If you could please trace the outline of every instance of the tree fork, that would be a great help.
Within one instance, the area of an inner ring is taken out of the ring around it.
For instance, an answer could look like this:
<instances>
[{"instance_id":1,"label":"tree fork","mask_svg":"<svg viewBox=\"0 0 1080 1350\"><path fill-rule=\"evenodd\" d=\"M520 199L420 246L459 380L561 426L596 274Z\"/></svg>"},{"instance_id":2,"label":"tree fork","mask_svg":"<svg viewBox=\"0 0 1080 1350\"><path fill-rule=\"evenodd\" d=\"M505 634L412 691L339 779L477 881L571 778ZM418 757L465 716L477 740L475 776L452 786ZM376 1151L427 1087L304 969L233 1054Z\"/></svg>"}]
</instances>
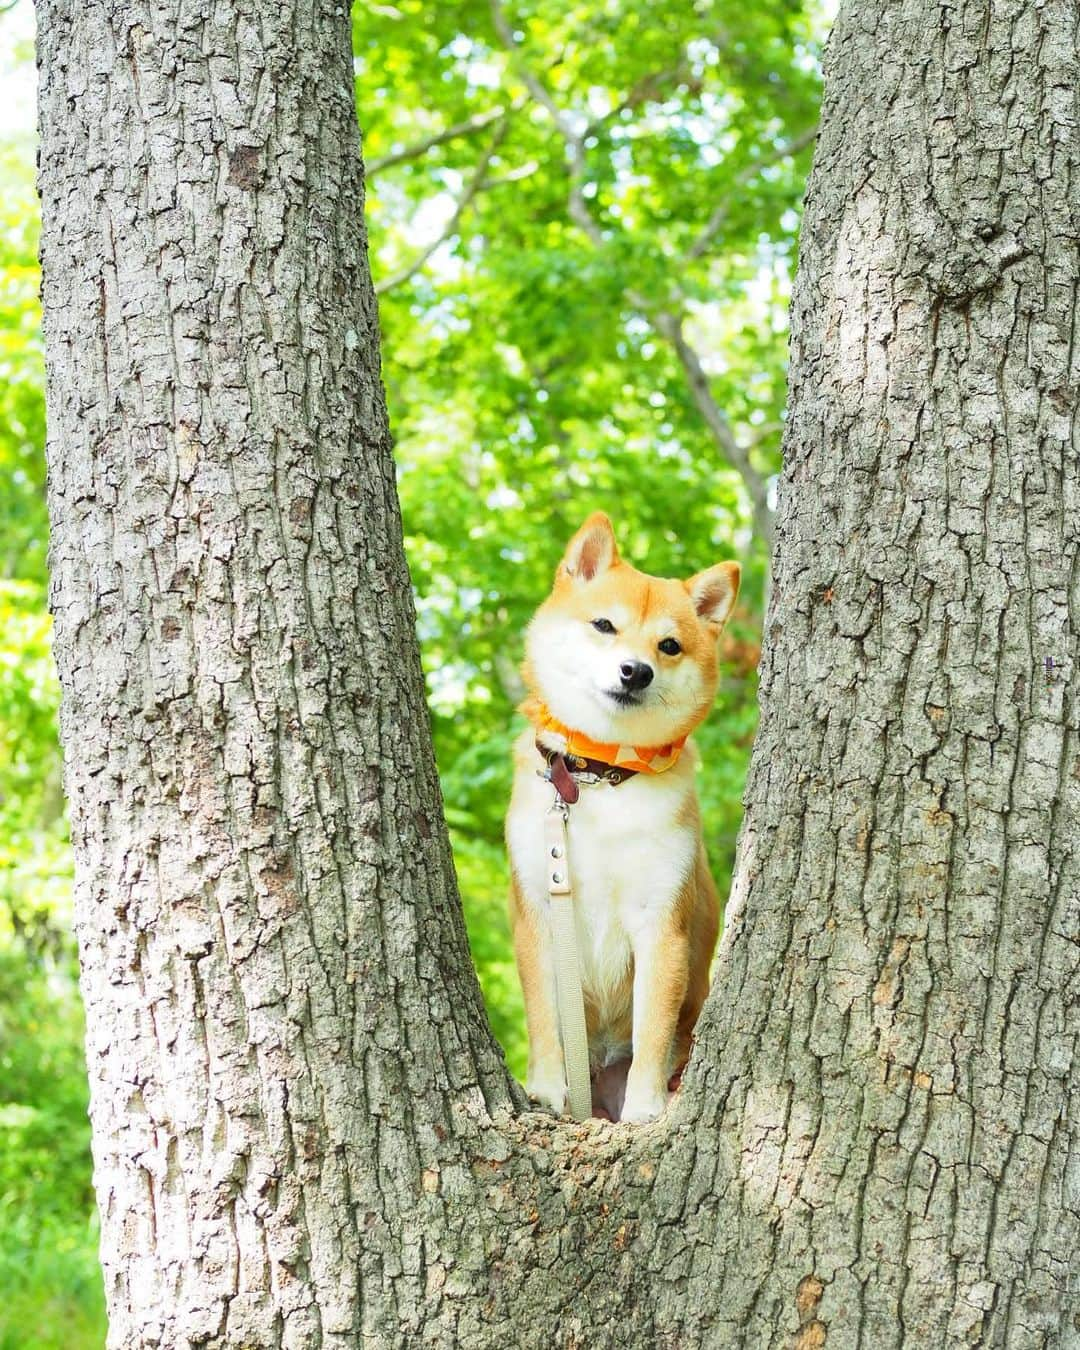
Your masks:
<instances>
[{"instance_id":1,"label":"tree fork","mask_svg":"<svg viewBox=\"0 0 1080 1350\"><path fill-rule=\"evenodd\" d=\"M653 1127L572 1126L524 1113L487 1028L464 937L430 747L378 365L377 323L364 241L347 12L293 0L188 6L38 0L53 583L103 1250L112 1347L547 1346L1066 1346L1077 1343L1078 1125L1075 1006L1080 948L1077 554L1075 185L1077 169L1075 6L840 6L796 287L789 417L757 742L722 961L679 1100Z\"/></svg>"}]
</instances>

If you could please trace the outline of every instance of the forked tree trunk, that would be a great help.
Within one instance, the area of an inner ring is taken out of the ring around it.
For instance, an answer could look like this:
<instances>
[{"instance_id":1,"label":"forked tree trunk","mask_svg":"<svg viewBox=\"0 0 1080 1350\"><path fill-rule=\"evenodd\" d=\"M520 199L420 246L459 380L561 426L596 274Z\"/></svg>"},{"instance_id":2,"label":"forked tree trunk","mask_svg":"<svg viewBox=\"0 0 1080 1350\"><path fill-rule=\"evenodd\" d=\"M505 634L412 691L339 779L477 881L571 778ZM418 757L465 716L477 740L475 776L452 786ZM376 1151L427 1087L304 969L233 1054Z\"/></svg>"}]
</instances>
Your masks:
<instances>
[{"instance_id":1,"label":"forked tree trunk","mask_svg":"<svg viewBox=\"0 0 1080 1350\"><path fill-rule=\"evenodd\" d=\"M679 1101L655 1127L572 1126L522 1114L484 1022L464 940L430 753L378 370L376 325L360 217L347 12L295 1L225 0L211 7L39 0L45 286L54 593L87 1013L95 1158L113 1346L345 1347L366 1346L1075 1346L1080 1175L1075 1003L1080 966L1080 754L1074 672L1077 650L1077 172L1075 4L841 6L803 241L794 317L792 396L758 739L723 960Z\"/></svg>"}]
</instances>

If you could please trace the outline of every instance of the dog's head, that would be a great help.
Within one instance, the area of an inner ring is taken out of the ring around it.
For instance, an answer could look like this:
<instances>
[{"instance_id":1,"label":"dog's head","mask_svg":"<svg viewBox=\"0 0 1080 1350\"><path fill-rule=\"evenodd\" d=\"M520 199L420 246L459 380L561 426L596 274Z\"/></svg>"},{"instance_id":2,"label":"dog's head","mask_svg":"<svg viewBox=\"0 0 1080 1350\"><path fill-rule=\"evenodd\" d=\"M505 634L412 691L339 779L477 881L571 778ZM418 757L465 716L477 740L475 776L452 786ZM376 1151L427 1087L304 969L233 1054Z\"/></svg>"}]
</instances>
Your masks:
<instances>
[{"instance_id":1,"label":"dog's head","mask_svg":"<svg viewBox=\"0 0 1080 1350\"><path fill-rule=\"evenodd\" d=\"M705 717L714 699L718 677L717 642L736 599L741 574L738 562L722 562L683 582L645 575L620 559L611 523L604 513L595 513L573 537L558 568L552 593L535 615L527 632L525 676L531 690L560 722L597 741L659 747L686 734Z\"/></svg>"}]
</instances>

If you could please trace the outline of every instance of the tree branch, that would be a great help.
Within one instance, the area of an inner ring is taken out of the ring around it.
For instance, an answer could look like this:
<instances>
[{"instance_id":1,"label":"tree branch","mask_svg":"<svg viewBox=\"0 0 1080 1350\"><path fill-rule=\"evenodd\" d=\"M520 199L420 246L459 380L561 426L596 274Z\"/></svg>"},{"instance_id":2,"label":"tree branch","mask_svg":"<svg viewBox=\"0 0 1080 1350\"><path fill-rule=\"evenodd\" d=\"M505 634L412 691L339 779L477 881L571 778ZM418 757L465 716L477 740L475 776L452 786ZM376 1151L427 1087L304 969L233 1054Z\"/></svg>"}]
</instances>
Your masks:
<instances>
[{"instance_id":1,"label":"tree branch","mask_svg":"<svg viewBox=\"0 0 1080 1350\"><path fill-rule=\"evenodd\" d=\"M568 160L569 176L568 210L571 218L597 247L602 247L605 242L603 233L590 212L582 189L587 178L587 164L583 146L588 124L579 132L575 131L573 122L559 106L549 90L521 57L520 47L499 0L491 0L491 10L495 31L501 43L512 59L519 76L534 100L548 112L565 145Z\"/></svg>"},{"instance_id":2,"label":"tree branch","mask_svg":"<svg viewBox=\"0 0 1080 1350\"><path fill-rule=\"evenodd\" d=\"M728 421L713 395L709 379L697 352L685 336L683 316L662 310L651 318L652 325L670 344L683 368L692 397L714 439L732 466L739 473L750 496L755 527L767 544L771 543L773 531L772 512L769 507L765 481L751 463L747 449L739 445Z\"/></svg>"},{"instance_id":3,"label":"tree branch","mask_svg":"<svg viewBox=\"0 0 1080 1350\"><path fill-rule=\"evenodd\" d=\"M736 175L732 185L733 189L752 181L762 168L799 152L812 142L817 135L818 127L816 123L789 141L775 148L773 152L752 162ZM732 194L729 190L728 195L719 203L694 241L684 255L684 263L696 260L706 253L729 215Z\"/></svg>"},{"instance_id":4,"label":"tree branch","mask_svg":"<svg viewBox=\"0 0 1080 1350\"><path fill-rule=\"evenodd\" d=\"M382 295L407 282L423 268L438 248L455 234L464 213L484 185L488 167L498 148L507 135L508 123L504 120L498 124L495 132L458 199L454 210L445 228L437 238L419 254L417 258L405 268L377 283L374 288L377 295Z\"/></svg>"},{"instance_id":5,"label":"tree branch","mask_svg":"<svg viewBox=\"0 0 1080 1350\"><path fill-rule=\"evenodd\" d=\"M531 160L499 176L486 178L479 189L485 192L494 188L522 181L532 176L541 167L537 160Z\"/></svg>"},{"instance_id":6,"label":"tree branch","mask_svg":"<svg viewBox=\"0 0 1080 1350\"><path fill-rule=\"evenodd\" d=\"M420 158L430 150L455 139L468 137L498 121L509 111L520 105L520 101L507 109L500 105L485 112L455 124L412 144L367 161L365 165L366 175L370 176L396 164Z\"/></svg>"},{"instance_id":7,"label":"tree branch","mask_svg":"<svg viewBox=\"0 0 1080 1350\"><path fill-rule=\"evenodd\" d=\"M657 99L664 86L686 76L689 72L685 49L678 62L671 66L651 72L639 78L622 99L605 114L591 121L583 131L583 139L596 134L605 126L618 117L622 112L635 109L643 104Z\"/></svg>"},{"instance_id":8,"label":"tree branch","mask_svg":"<svg viewBox=\"0 0 1080 1350\"><path fill-rule=\"evenodd\" d=\"M532 97L550 113L564 139L573 139L573 131L567 118L543 83L520 58L520 45L514 34L499 0L491 0L491 13L496 34L504 48L514 59L521 78Z\"/></svg>"}]
</instances>

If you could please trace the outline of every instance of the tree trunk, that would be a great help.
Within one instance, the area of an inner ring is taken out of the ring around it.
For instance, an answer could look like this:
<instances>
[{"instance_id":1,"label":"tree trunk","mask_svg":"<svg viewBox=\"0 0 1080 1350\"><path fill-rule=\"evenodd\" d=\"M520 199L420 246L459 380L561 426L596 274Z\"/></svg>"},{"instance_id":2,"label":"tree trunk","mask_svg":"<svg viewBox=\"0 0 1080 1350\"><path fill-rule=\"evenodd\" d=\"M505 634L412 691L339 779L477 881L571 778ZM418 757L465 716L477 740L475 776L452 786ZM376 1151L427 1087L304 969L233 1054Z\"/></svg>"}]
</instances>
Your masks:
<instances>
[{"instance_id":1,"label":"tree trunk","mask_svg":"<svg viewBox=\"0 0 1080 1350\"><path fill-rule=\"evenodd\" d=\"M450 1140L469 1138L510 1094L468 957L430 746L378 361L377 316L366 259L348 8L304 2L124 5L94 0L45 0L40 6L43 244L54 613L74 846L97 1184L112 1345L355 1346L359 1328L390 1324L412 1303L423 1235L413 1195Z\"/></svg>"},{"instance_id":2,"label":"tree trunk","mask_svg":"<svg viewBox=\"0 0 1080 1350\"><path fill-rule=\"evenodd\" d=\"M1074 1010L1080 964L1080 756L1077 699L1077 324L1075 6L841 5L807 213L793 321L792 395L757 743L722 961L679 1101L654 1127L571 1126L523 1112L485 1024L462 930L426 725L378 369L376 320L362 232L347 13L294 1L224 0L212 7L39 0L50 495L56 616L111 1346L345 1347L366 1346L1066 1347L1079 1344L1080 1094Z\"/></svg>"}]
</instances>

